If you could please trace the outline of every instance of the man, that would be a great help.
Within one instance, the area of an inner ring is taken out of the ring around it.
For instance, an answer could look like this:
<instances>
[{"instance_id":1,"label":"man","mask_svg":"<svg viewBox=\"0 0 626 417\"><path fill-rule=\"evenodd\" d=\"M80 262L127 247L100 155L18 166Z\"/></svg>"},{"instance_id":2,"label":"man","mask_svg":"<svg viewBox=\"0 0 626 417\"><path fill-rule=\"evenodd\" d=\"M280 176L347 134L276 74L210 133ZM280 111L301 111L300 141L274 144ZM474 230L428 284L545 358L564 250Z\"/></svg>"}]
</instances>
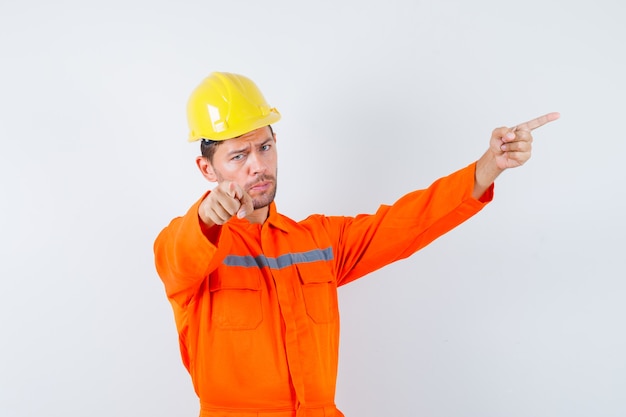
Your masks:
<instances>
[{"instance_id":1,"label":"man","mask_svg":"<svg viewBox=\"0 0 626 417\"><path fill-rule=\"evenodd\" d=\"M381 206L375 214L352 217L313 215L298 223L278 213L274 202L277 180L276 138L270 126L281 118L279 112L268 105L259 89L251 80L241 75L215 72L205 79L192 94L188 104L190 141L201 140L201 155L195 160L202 175L217 186L202 196L184 216L176 218L159 234L154 246L156 266L174 311L183 362L190 373L201 405L200 417L313 417L344 416L334 405L337 370L339 334L337 288L397 260L407 257L475 214L492 199L494 179L505 169L520 166L530 158L532 137L530 131L558 117L558 113L551 113L513 128L504 127L493 130L488 151L475 163L435 182L428 189L411 192L391 206Z\"/></svg>"}]
</instances>

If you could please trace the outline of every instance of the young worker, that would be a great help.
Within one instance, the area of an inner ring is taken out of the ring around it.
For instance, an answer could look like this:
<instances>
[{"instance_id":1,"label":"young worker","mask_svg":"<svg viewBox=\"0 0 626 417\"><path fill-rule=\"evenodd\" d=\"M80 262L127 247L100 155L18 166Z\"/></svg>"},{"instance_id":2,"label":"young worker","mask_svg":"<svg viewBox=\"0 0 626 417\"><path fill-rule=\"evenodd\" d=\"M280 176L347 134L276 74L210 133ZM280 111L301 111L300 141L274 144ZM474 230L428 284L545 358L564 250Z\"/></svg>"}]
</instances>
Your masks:
<instances>
[{"instance_id":1,"label":"young worker","mask_svg":"<svg viewBox=\"0 0 626 417\"><path fill-rule=\"evenodd\" d=\"M188 104L189 141L201 141L201 154L195 161L202 175L217 186L205 194L181 217L176 218L159 234L154 246L156 266L174 311L183 362L190 374L201 405L200 417L316 417L343 416L334 403L338 360L339 332L337 288L397 260L407 257L480 211L492 198L494 181L503 170L523 165L531 155L532 130L559 117L557 113L551 113L512 128L500 127L492 132L488 150L477 162L435 182L427 189L410 192L391 205L381 205L375 214L352 217L313 215L299 223L279 213L274 202L277 183L277 161L276 138L271 126L281 118L279 112L267 104L261 92L251 80L241 75L215 72L202 81L192 94Z\"/></svg>"}]
</instances>

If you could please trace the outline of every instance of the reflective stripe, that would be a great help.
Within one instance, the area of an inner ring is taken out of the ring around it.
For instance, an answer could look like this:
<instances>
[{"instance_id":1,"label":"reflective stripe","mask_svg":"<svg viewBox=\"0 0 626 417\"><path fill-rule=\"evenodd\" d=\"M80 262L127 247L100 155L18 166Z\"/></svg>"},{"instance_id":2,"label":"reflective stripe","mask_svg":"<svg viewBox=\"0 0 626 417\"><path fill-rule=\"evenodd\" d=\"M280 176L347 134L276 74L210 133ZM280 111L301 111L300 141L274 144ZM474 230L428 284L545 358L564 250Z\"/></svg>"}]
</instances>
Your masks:
<instances>
[{"instance_id":1,"label":"reflective stripe","mask_svg":"<svg viewBox=\"0 0 626 417\"><path fill-rule=\"evenodd\" d=\"M328 261L333 259L333 251L331 246L325 249L315 249L310 251L297 253L288 253L275 258L268 257L261 255L254 257L250 255L243 256L231 255L226 256L223 262L226 266L251 267L268 267L272 269L280 269L297 264L314 262L319 261Z\"/></svg>"}]
</instances>

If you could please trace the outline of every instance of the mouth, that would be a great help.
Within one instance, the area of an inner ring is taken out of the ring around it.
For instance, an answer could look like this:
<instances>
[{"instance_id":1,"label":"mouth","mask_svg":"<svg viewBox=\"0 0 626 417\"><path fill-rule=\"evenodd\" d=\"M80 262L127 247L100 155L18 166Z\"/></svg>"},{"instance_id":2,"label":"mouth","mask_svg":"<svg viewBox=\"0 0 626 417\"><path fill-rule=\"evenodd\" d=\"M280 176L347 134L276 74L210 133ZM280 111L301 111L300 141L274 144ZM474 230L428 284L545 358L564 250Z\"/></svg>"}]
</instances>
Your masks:
<instances>
[{"instance_id":1,"label":"mouth","mask_svg":"<svg viewBox=\"0 0 626 417\"><path fill-rule=\"evenodd\" d=\"M268 190L271 186L271 181L262 181L257 183L256 183L251 186L248 188L248 192L263 192Z\"/></svg>"}]
</instances>

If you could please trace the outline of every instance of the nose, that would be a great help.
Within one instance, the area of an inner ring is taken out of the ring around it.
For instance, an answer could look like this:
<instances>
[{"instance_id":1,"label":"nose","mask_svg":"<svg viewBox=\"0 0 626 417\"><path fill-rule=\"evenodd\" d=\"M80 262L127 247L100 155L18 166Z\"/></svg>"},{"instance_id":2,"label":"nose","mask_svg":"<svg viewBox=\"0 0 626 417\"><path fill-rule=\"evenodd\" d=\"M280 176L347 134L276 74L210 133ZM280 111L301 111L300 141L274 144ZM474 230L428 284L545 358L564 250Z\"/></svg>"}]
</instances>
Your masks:
<instances>
[{"instance_id":1,"label":"nose","mask_svg":"<svg viewBox=\"0 0 626 417\"><path fill-rule=\"evenodd\" d=\"M264 160L258 152L253 152L249 154L248 159L249 168L251 175L256 175L264 173L266 171L267 167Z\"/></svg>"}]
</instances>

